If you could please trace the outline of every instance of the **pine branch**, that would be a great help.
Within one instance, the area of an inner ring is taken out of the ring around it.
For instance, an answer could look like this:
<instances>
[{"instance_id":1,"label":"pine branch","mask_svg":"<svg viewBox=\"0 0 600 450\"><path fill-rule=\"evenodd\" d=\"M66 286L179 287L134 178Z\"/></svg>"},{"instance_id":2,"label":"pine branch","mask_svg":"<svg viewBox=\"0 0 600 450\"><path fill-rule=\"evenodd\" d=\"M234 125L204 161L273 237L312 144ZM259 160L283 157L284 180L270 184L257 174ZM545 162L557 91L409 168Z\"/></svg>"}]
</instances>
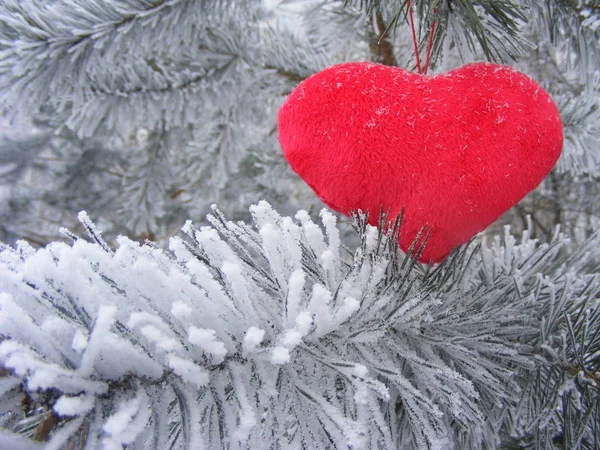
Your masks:
<instances>
[{"instance_id":1,"label":"pine branch","mask_svg":"<svg viewBox=\"0 0 600 450\"><path fill-rule=\"evenodd\" d=\"M106 252L104 243L89 243L77 237L71 246L57 243L36 251L23 244L14 249L5 246L0 255L1 272L0 323L7 339L0 343L0 361L12 384L30 396L39 412L34 427L45 427L43 417L59 417L48 435L51 444L100 442L150 448L213 446L229 442L244 445L272 443L277 446L329 444L371 448L480 448L482 442L493 448L500 439L543 432L550 440L563 433L567 443L582 443L592 439L597 395L599 317L591 306L600 288L598 277L570 271L574 261L583 266L598 260L596 241L591 241L571 256L561 252L565 239L556 233L549 244L541 244L525 235L519 245L508 233L489 247L466 246L437 267L427 268L398 251L397 227L386 232L369 227L364 216L354 218L361 242L348 259L340 253L340 240L335 218L324 210L320 227L301 211L296 221L279 215L264 201L252 208L255 228L228 221L217 209L209 219L212 227L183 227L190 239L172 238L169 252L121 238L115 252ZM19 419L2 426L19 433L28 420L19 410L18 391L0 400ZM569 405L575 388L587 399L580 409ZM101 234L87 221L92 237ZM562 398L564 409L555 408ZM565 391L565 383L577 383Z\"/></svg>"},{"instance_id":2,"label":"pine branch","mask_svg":"<svg viewBox=\"0 0 600 450\"><path fill-rule=\"evenodd\" d=\"M552 44L557 46L564 45L575 50L574 54L576 58L566 63L581 67L582 78L588 78L589 68L595 66L600 57L597 44L600 39L600 33L598 29L598 23L600 23L600 11L596 1L575 2L568 0L554 0L550 2L540 2L532 1L531 7L537 12L536 16L548 30Z\"/></svg>"},{"instance_id":3,"label":"pine branch","mask_svg":"<svg viewBox=\"0 0 600 450\"><path fill-rule=\"evenodd\" d=\"M446 35L450 21L458 20L462 28L462 35L450 36L458 43L465 40L468 47L474 50L477 44L488 60L497 61L502 61L507 58L516 59L525 43L520 37L521 30L520 24L527 21L526 11L521 2L514 1L466 0L454 0L450 1L434 0L414 0L413 4L420 23L419 30L419 47L421 51L427 47L432 21L436 20L436 34L434 38L432 49L432 64L441 56L444 39L450 38ZM393 18L386 31L391 31L407 18L407 1L362 0L352 1L346 0L346 5L358 5L369 15L381 10L391 11Z\"/></svg>"},{"instance_id":4,"label":"pine branch","mask_svg":"<svg viewBox=\"0 0 600 450\"><path fill-rule=\"evenodd\" d=\"M264 203L251 209L255 226L233 222L215 210L204 227L185 226L186 239L172 238L170 251L121 237L114 251L88 219L82 220L92 242L65 231L72 244L53 243L37 251L23 243L0 250L0 343L2 439L10 432L46 439L58 449L125 445L131 448L271 447L456 448L536 447L597 448L600 440L598 390L598 238L577 245L595 227L592 191L568 178L574 174L594 175L598 90L593 77L598 27L595 2L413 1L423 51L434 19L437 23L433 53L453 59L466 48L495 59L517 56L527 38L537 45L535 71L561 104L567 147L551 187L531 196L539 228L549 232L547 245L534 240L529 229L518 244L509 234L459 250L440 266L423 267L414 259L424 244L416 241L408 256L399 253L397 241L401 218L388 233L368 227L364 217L355 217L356 245L345 249L333 216L325 212L319 226L305 213L283 218ZM305 194L276 149L275 114L284 94L309 75L336 62L369 58L369 29L378 35L376 52L389 64L413 54L394 32L406 17L406 2L318 2L286 31L274 17L261 16L262 2L147 1L137 0L46 2L10 2L0 4L0 81L11 109L45 116L44 132L60 134L1 146L0 162L14 193L0 220L7 233L45 237L34 216L60 224L68 210L85 208L110 219L106 236L132 232L138 223L148 236L165 237L169 225L185 217L200 217L216 198L227 207L227 217L250 217L240 206L267 196L288 210L317 201ZM571 243L552 231L558 218L576 233ZM126 176L127 190L114 186Z\"/></svg>"},{"instance_id":5,"label":"pine branch","mask_svg":"<svg viewBox=\"0 0 600 450\"><path fill-rule=\"evenodd\" d=\"M6 50L0 72L4 77L17 75L17 80L13 79L12 83L5 83L4 87L10 87L18 81L23 88L34 78L41 78L40 71L50 74L57 73L56 66L63 64L68 58L72 67L85 66L84 59L90 54L89 50L90 46L98 46L106 48L111 44L111 38L119 34L119 31L139 23L151 23L153 16L162 13L164 8L175 8L186 4L188 0L160 0L144 7L142 1L135 5L124 1L113 4L103 4L96 2L90 2L78 11L86 26L79 22L75 29L69 22L71 16L60 9L72 7L58 2L43 12L35 9L36 5L17 2L6 2L0 16L4 22L2 43ZM43 61L47 60L41 56L50 49L53 53L52 66L43 68L39 65L36 69L9 71L11 62L17 57L25 62L34 63L36 59ZM20 36L20 41L11 42L13 36ZM30 56L22 55L22 49L30 53Z\"/></svg>"},{"instance_id":6,"label":"pine branch","mask_svg":"<svg viewBox=\"0 0 600 450\"><path fill-rule=\"evenodd\" d=\"M375 18L378 36L377 37L377 42L372 44L373 49L372 50L377 58L377 62L390 66L397 66L395 59L392 45L386 37L388 31L388 27L386 27L381 11L377 11L375 14Z\"/></svg>"}]
</instances>

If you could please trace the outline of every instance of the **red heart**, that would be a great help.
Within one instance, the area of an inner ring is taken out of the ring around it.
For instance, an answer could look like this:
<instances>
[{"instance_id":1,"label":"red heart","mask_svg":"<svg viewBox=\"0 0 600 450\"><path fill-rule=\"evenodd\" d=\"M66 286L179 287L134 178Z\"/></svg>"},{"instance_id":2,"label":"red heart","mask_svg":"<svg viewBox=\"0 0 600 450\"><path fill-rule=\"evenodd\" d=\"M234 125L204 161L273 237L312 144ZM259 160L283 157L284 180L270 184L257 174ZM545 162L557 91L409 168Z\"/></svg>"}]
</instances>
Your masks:
<instances>
[{"instance_id":1,"label":"red heart","mask_svg":"<svg viewBox=\"0 0 600 450\"><path fill-rule=\"evenodd\" d=\"M376 226L381 206L393 219L404 207L404 220L400 242L401 248L406 251L423 225L431 226L432 232L420 260L426 262L443 260L455 246L463 244L490 224L537 186L549 172L560 155L563 141L562 124L558 110L547 92L527 76L508 67L489 63L475 63L435 76L425 76L398 68L363 62L340 64L321 71L300 83L283 104L278 115L279 138L285 156L292 167L328 206L347 215L353 210L371 211L370 222Z\"/></svg>"}]
</instances>

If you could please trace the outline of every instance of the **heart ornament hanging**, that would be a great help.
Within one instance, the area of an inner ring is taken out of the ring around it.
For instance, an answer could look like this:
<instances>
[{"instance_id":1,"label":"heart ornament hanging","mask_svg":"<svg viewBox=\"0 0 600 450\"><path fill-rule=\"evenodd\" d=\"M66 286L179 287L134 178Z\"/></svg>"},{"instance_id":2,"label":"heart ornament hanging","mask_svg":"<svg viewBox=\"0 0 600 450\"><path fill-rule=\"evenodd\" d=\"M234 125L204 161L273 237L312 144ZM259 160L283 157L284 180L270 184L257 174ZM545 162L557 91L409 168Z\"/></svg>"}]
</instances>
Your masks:
<instances>
[{"instance_id":1,"label":"heart ornament hanging","mask_svg":"<svg viewBox=\"0 0 600 450\"><path fill-rule=\"evenodd\" d=\"M558 109L547 92L527 76L506 66L489 63L473 63L436 76L422 75L394 67L359 62L335 65L316 74L300 83L283 104L278 115L279 140L285 157L293 169L329 207L344 214L360 210L369 212L369 223L377 225L380 210L388 212L391 221L404 209L400 246L406 252L424 224L432 230L420 259L423 263L440 262L456 247L466 242L489 225L537 186L551 170L560 155L563 142L562 124Z\"/></svg>"}]
</instances>

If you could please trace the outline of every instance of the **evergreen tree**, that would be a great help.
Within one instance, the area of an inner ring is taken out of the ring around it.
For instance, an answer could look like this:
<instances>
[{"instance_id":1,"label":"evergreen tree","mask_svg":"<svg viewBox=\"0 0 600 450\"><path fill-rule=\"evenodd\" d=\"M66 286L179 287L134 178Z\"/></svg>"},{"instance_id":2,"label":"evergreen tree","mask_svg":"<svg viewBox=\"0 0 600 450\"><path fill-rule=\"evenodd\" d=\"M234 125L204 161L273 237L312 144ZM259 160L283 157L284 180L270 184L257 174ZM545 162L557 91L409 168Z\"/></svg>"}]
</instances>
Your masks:
<instances>
[{"instance_id":1,"label":"evergreen tree","mask_svg":"<svg viewBox=\"0 0 600 450\"><path fill-rule=\"evenodd\" d=\"M600 3L593 1L382 0L281 2L217 0L4 0L0 5L0 93L7 131L0 148L3 178L0 238L6 242L0 253L0 440L15 448L435 448L444 449L525 448L600 449L600 342L598 208L600 120ZM426 52L431 38L430 73L440 73L467 62L487 59L508 63L531 76L550 92L561 111L566 133L563 155L547 181L474 241L434 267L417 263L418 244L406 256L397 248L401 222L387 232L370 227L361 214L348 221L323 209L318 225L315 215L323 205L285 163L277 142L276 111L290 91L309 75L340 61L367 60L416 70L418 64L411 34L409 7L414 13L419 51ZM183 230L186 238L174 237L186 219Z\"/></svg>"}]
</instances>

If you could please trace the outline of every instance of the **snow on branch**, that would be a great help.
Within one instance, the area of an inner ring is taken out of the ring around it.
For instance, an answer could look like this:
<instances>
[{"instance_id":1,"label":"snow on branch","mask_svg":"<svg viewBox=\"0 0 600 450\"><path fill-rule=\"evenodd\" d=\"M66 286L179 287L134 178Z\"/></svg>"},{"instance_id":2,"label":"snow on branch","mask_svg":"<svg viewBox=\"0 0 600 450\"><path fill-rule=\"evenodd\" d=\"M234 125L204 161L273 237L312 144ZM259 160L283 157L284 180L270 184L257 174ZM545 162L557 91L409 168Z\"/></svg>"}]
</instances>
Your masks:
<instances>
[{"instance_id":1,"label":"snow on branch","mask_svg":"<svg viewBox=\"0 0 600 450\"><path fill-rule=\"evenodd\" d=\"M599 156L595 150L595 144L600 138L600 107L597 93L592 90L586 90L578 96L562 96L561 114L565 128L565 145L564 152L557 164L557 172L578 175L593 175L597 173L600 166Z\"/></svg>"},{"instance_id":2,"label":"snow on branch","mask_svg":"<svg viewBox=\"0 0 600 450\"><path fill-rule=\"evenodd\" d=\"M509 233L486 246L467 245L436 267L423 266L398 250L397 235L367 226L364 215L353 218L361 243L353 252L342 245L334 214L324 209L319 225L303 210L293 218L280 216L267 202L251 207L254 226L228 221L215 207L208 219L211 225L198 228L188 221L183 228L186 238L172 237L168 251L121 237L115 250L110 250L86 214L79 215L93 241L75 237L71 246L57 241L37 251L24 242L0 251L0 426L7 432L47 441L47 448L61 448L69 444L77 448L279 448L465 448L494 447L502 437L522 434L540 421L531 403L522 417L517 410L531 390L530 380L542 376L543 345L558 355L563 349L556 339L558 328L585 329L589 347L595 345L588 320L563 315L597 294L600 282L594 277L566 271L561 251L564 238L557 233L551 243L541 244L525 234L519 244ZM589 243L574 260L583 265L597 258L597 247ZM583 361L583 374L596 362L579 347L572 361Z\"/></svg>"},{"instance_id":3,"label":"snow on branch","mask_svg":"<svg viewBox=\"0 0 600 450\"><path fill-rule=\"evenodd\" d=\"M223 82L242 72L249 72L246 60L259 67L265 43L259 33L256 17L259 1L233 5L229 1L179 0L146 1L142 0L67 0L47 3L10 1L0 3L0 98L7 98L11 105L19 103L24 111L51 110L57 127L65 125L81 138L87 138L107 131L128 137L141 124L153 130L165 122L168 129L201 121L202 109L207 109L215 87L223 88ZM132 125L132 118L141 110L145 111L144 117Z\"/></svg>"}]
</instances>

